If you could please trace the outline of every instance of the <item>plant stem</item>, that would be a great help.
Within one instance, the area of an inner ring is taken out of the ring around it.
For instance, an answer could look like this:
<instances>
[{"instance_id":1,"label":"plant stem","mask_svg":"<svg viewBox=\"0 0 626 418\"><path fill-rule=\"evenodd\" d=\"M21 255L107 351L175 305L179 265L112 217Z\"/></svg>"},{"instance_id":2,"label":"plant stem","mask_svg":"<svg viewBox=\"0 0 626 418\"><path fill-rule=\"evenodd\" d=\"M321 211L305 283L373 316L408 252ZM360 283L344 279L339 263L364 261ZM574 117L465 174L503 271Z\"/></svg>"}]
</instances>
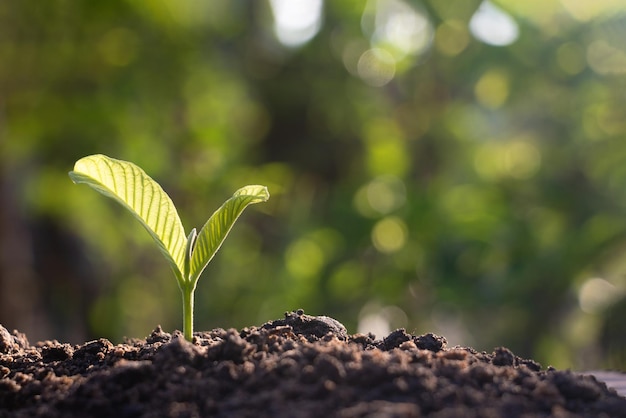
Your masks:
<instances>
[{"instance_id":1,"label":"plant stem","mask_svg":"<svg viewBox=\"0 0 626 418\"><path fill-rule=\"evenodd\" d=\"M193 319L194 297L194 293L195 289L190 287L185 286L181 288L183 303L183 330L184 338L188 341L192 342L193 332Z\"/></svg>"}]
</instances>

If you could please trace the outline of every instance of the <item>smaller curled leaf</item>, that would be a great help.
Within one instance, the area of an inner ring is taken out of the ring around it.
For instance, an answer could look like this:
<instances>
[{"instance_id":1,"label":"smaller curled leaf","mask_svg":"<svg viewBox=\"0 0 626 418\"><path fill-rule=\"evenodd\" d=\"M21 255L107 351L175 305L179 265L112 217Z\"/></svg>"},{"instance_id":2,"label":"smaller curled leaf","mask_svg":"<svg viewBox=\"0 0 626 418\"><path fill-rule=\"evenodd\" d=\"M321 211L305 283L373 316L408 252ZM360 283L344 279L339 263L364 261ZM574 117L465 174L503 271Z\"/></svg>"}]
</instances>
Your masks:
<instances>
[{"instance_id":1,"label":"smaller curled leaf","mask_svg":"<svg viewBox=\"0 0 626 418\"><path fill-rule=\"evenodd\" d=\"M270 195L267 187L259 185L249 185L241 188L234 193L232 197L228 200L216 211L213 214L199 232L192 254L190 268L190 281L194 286L202 272L218 250L231 230L233 225L246 207L252 204L264 202L268 200Z\"/></svg>"}]
</instances>

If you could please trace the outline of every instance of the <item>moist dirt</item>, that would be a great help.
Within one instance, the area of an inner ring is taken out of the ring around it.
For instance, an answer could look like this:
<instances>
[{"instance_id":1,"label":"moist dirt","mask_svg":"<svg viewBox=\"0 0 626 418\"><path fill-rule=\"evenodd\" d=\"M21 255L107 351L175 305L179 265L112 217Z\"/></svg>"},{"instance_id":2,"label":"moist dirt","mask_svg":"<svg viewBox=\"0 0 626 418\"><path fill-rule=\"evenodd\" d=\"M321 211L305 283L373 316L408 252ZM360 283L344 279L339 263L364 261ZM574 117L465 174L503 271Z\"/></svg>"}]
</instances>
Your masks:
<instances>
[{"instance_id":1,"label":"moist dirt","mask_svg":"<svg viewBox=\"0 0 626 418\"><path fill-rule=\"evenodd\" d=\"M592 376L550 368L544 369L535 361L518 357L506 348L496 348L491 354L464 347L448 347L445 338L431 334L416 336L399 329L380 340L371 335L348 334L342 324L332 318L306 315L300 310L284 314L286 318L242 330L222 329L195 333L193 342L187 342L180 332L166 333L158 326L145 340L129 340L116 346L104 338L75 346L55 341L45 341L30 345L25 335L0 327L0 418L17 417L308 417L564 417L626 417L626 399Z\"/></svg>"}]
</instances>

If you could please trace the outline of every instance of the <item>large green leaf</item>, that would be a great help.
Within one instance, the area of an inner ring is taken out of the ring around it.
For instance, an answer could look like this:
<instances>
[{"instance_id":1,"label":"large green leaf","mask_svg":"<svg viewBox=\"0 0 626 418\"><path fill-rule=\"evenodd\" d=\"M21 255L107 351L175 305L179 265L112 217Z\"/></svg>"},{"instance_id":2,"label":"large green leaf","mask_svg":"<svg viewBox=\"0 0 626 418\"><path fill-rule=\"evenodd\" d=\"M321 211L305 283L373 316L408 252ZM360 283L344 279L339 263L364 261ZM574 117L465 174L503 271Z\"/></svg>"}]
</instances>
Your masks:
<instances>
[{"instance_id":1,"label":"large green leaf","mask_svg":"<svg viewBox=\"0 0 626 418\"><path fill-rule=\"evenodd\" d=\"M169 262L179 281L183 281L183 273L185 269L185 251L187 244L187 240L182 223L175 207L169 196L163 190L159 184L150 177L140 168L132 163L111 158L104 155L91 155L78 160L69 175L74 183L84 183L101 193L116 200L129 210L142 224L158 244L160 250Z\"/></svg>"},{"instance_id":2,"label":"large green leaf","mask_svg":"<svg viewBox=\"0 0 626 418\"><path fill-rule=\"evenodd\" d=\"M202 272L218 250L231 230L233 225L245 208L251 204L266 202L269 198L269 193L267 187L259 185L249 185L243 187L235 192L233 196L228 200L216 211L213 214L202 228L198 235L192 254L190 268L190 283L195 286L195 284Z\"/></svg>"}]
</instances>

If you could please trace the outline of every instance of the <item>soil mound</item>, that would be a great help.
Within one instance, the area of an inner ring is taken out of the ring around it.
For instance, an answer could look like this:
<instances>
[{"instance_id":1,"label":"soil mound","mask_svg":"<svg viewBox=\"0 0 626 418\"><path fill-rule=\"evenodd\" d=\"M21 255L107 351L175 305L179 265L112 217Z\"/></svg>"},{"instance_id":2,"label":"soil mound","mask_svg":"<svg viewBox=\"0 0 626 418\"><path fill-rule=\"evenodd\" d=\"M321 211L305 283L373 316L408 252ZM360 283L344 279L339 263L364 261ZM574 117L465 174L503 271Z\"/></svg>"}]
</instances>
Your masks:
<instances>
[{"instance_id":1,"label":"soil mound","mask_svg":"<svg viewBox=\"0 0 626 418\"><path fill-rule=\"evenodd\" d=\"M478 352L470 348L448 347L444 338L431 334L415 336L398 329L379 341L371 335L349 335L341 323L331 318L309 316L300 310L285 314L285 318L242 330L224 329L195 333L193 344L184 340L180 332L166 333L158 326L146 340L131 340L117 346L102 338L76 347L54 341L43 341L31 346L23 334L8 331L0 326L0 417L320 417L544 417L626 417L626 399L593 377L549 368L544 370L534 361L518 357L505 348L496 348L493 353Z\"/></svg>"}]
</instances>

